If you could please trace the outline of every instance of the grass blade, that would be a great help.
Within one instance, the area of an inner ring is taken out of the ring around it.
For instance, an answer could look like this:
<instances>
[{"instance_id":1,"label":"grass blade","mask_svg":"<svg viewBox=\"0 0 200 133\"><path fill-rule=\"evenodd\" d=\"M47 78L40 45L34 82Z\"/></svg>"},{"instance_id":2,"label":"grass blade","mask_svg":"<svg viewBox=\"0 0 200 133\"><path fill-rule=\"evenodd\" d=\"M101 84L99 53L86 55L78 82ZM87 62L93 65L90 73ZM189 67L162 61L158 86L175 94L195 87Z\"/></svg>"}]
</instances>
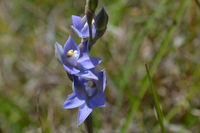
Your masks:
<instances>
[{"instance_id":1,"label":"grass blade","mask_svg":"<svg viewBox=\"0 0 200 133\"><path fill-rule=\"evenodd\" d=\"M152 78L151 77L148 66L146 65L148 64L145 64L147 75L149 82L151 91L153 98L153 99L155 106L156 111L158 120L162 131L162 133L163 133L167 132L165 130L164 123L163 125L164 118L163 113L160 107L160 103L158 97L158 96L154 87L153 86Z\"/></svg>"}]
</instances>

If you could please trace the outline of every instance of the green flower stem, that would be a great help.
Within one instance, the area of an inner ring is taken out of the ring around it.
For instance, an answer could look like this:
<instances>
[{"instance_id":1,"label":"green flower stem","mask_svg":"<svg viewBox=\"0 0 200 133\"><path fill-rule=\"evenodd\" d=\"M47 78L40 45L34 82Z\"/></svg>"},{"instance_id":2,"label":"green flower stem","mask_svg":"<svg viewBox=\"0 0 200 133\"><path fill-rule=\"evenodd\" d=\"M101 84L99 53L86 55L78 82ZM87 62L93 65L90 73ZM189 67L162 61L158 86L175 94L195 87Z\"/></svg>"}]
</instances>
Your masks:
<instances>
[{"instance_id":1,"label":"green flower stem","mask_svg":"<svg viewBox=\"0 0 200 133\"><path fill-rule=\"evenodd\" d=\"M93 133L93 129L92 116L92 112L87 118L84 123L85 125L85 126L87 133Z\"/></svg>"}]
</instances>

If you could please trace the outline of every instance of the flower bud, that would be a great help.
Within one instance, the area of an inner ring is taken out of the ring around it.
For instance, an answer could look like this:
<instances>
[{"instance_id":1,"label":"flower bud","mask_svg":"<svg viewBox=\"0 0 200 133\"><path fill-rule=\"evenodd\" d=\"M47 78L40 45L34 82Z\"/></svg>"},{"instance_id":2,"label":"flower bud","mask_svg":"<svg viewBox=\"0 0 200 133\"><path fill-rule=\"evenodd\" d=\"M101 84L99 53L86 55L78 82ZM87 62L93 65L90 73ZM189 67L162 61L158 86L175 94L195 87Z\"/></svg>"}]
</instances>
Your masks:
<instances>
[{"instance_id":1,"label":"flower bud","mask_svg":"<svg viewBox=\"0 0 200 133\"><path fill-rule=\"evenodd\" d=\"M96 33L94 38L90 44L89 47L90 50L91 48L100 37L102 37L105 32L107 28L108 20L109 19L108 15L103 7L100 12L99 12L95 18L95 23Z\"/></svg>"},{"instance_id":2,"label":"flower bud","mask_svg":"<svg viewBox=\"0 0 200 133\"><path fill-rule=\"evenodd\" d=\"M104 8L102 8L100 12L99 12L95 18L95 26L97 31L102 31L106 29L107 27L108 20L108 16Z\"/></svg>"}]
</instances>

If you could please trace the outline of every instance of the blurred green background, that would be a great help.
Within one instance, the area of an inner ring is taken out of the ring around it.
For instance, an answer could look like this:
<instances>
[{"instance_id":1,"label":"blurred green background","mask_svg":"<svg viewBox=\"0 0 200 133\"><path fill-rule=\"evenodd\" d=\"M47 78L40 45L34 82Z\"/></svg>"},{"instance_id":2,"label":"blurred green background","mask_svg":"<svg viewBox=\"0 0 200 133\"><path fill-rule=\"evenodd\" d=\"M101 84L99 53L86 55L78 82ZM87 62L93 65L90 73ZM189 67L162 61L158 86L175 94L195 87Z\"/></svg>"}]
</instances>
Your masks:
<instances>
[{"instance_id":1,"label":"blurred green background","mask_svg":"<svg viewBox=\"0 0 200 133\"><path fill-rule=\"evenodd\" d=\"M107 86L106 90L107 104L106 108L99 108L95 109L93 115L95 133L161 133L155 114L155 107L148 82L144 64L148 64L150 68L150 72L153 78L153 82L164 114L167 133L200 133L200 27L200 9L194 0L179 0L175 1L169 0L100 0L98 10L104 5L110 17L107 32L97 43L92 50L92 56L97 56L105 60L99 68L105 68L107 72ZM72 92L71 87L71 82L66 75L63 69L54 56L54 49L53 45L55 41L64 44L70 33L77 42L81 42L70 29L71 21L71 15L84 15L85 0L1 0L0 3L0 133L84 133L84 125L77 127L76 123L77 117L77 109L69 110L62 109L62 105L68 94Z\"/></svg>"}]
</instances>

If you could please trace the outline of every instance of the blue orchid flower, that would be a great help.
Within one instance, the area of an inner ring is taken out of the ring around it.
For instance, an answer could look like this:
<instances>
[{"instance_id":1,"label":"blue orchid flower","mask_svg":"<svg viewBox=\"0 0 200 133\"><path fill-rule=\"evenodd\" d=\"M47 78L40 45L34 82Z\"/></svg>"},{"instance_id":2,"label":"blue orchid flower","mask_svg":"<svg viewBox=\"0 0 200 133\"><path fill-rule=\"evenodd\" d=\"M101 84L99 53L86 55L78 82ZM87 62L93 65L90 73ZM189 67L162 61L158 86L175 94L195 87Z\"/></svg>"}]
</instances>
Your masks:
<instances>
[{"instance_id":1,"label":"blue orchid flower","mask_svg":"<svg viewBox=\"0 0 200 133\"><path fill-rule=\"evenodd\" d=\"M80 38L88 38L89 36L89 27L87 22L86 21L86 16L85 16L82 18L78 16L74 16L73 14L72 19L72 26L71 26L72 28L75 32ZM94 25L94 20L92 23L92 34L94 38L95 32L96 34L96 29Z\"/></svg>"},{"instance_id":2,"label":"blue orchid flower","mask_svg":"<svg viewBox=\"0 0 200 133\"><path fill-rule=\"evenodd\" d=\"M57 59L58 59L63 66L66 72L72 75L80 76L80 77L88 79L97 79L97 77L89 70L96 67L102 60L99 58L90 57L89 55L88 42L87 40L83 42L82 43L80 46L76 44L76 42L71 38L73 37L69 37L64 46L64 49L60 44L56 42L55 45L55 51ZM81 45L81 49L80 47Z\"/></svg>"},{"instance_id":3,"label":"blue orchid flower","mask_svg":"<svg viewBox=\"0 0 200 133\"><path fill-rule=\"evenodd\" d=\"M106 78L105 71L103 70L99 72L96 72L93 68L92 72L98 77L98 80L89 79L91 80L80 78L82 77L73 76L73 88L74 92L68 96L68 97L64 103L63 106L64 109L70 109L74 108L79 107L77 124L79 125L83 123L84 121L89 115L93 110L96 107L104 107L105 105L105 97L104 92L106 84Z\"/></svg>"}]
</instances>

